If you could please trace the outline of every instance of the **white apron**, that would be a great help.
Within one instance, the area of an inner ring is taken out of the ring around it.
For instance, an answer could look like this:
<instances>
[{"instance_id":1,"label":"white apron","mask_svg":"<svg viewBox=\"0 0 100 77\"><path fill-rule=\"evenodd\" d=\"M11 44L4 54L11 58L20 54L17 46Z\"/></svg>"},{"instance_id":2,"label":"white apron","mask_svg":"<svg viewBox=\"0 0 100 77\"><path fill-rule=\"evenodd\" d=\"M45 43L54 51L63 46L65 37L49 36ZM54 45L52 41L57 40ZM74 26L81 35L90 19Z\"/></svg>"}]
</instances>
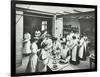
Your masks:
<instances>
[{"instance_id":1,"label":"white apron","mask_svg":"<svg viewBox=\"0 0 100 77\"><path fill-rule=\"evenodd\" d=\"M36 43L32 43L31 48L31 49L33 53L37 53L38 49L38 47Z\"/></svg>"},{"instance_id":2,"label":"white apron","mask_svg":"<svg viewBox=\"0 0 100 77\"><path fill-rule=\"evenodd\" d=\"M80 46L79 51L79 57L82 58L83 58L84 53L84 49L85 45L84 47L85 43L84 45L84 40L83 37L80 41L81 48Z\"/></svg>"},{"instance_id":3,"label":"white apron","mask_svg":"<svg viewBox=\"0 0 100 77\"><path fill-rule=\"evenodd\" d=\"M61 52L61 54L62 58L66 59L67 54L69 50L70 49L66 47L64 50L62 47Z\"/></svg>"},{"instance_id":4,"label":"white apron","mask_svg":"<svg viewBox=\"0 0 100 77\"><path fill-rule=\"evenodd\" d=\"M77 53L77 46L75 46L72 50L72 61L76 61Z\"/></svg>"},{"instance_id":5,"label":"white apron","mask_svg":"<svg viewBox=\"0 0 100 77\"><path fill-rule=\"evenodd\" d=\"M85 41L88 39L85 35L84 40L84 42L85 52L87 47L88 41Z\"/></svg>"},{"instance_id":6,"label":"white apron","mask_svg":"<svg viewBox=\"0 0 100 77\"><path fill-rule=\"evenodd\" d=\"M30 65L31 69L30 67L30 72L36 72L37 67L36 69L37 65L37 60L38 58L36 54L33 54L31 58L30 57L31 61L30 59Z\"/></svg>"},{"instance_id":7,"label":"white apron","mask_svg":"<svg viewBox=\"0 0 100 77\"><path fill-rule=\"evenodd\" d=\"M36 71L37 67L36 69L37 64L37 60L38 56L37 58L37 52L38 48L36 43L33 43L31 47L32 53L32 55L30 59L30 67L31 67L30 71L32 72L36 72Z\"/></svg>"},{"instance_id":8,"label":"white apron","mask_svg":"<svg viewBox=\"0 0 100 77\"><path fill-rule=\"evenodd\" d=\"M78 45L77 47L78 39L74 39L76 40L71 40L73 41L72 52L72 61L76 61L77 55L77 49Z\"/></svg>"},{"instance_id":9,"label":"white apron","mask_svg":"<svg viewBox=\"0 0 100 77\"><path fill-rule=\"evenodd\" d=\"M48 56L48 52L43 49L41 49L41 52L39 56L38 63L38 67L37 65L38 71L39 72L46 72L47 71L47 67L49 60Z\"/></svg>"},{"instance_id":10,"label":"white apron","mask_svg":"<svg viewBox=\"0 0 100 77\"><path fill-rule=\"evenodd\" d=\"M26 41L28 42L24 44L23 53L23 54L27 54L31 53L31 48L30 50L31 42L30 41Z\"/></svg>"}]
</instances>

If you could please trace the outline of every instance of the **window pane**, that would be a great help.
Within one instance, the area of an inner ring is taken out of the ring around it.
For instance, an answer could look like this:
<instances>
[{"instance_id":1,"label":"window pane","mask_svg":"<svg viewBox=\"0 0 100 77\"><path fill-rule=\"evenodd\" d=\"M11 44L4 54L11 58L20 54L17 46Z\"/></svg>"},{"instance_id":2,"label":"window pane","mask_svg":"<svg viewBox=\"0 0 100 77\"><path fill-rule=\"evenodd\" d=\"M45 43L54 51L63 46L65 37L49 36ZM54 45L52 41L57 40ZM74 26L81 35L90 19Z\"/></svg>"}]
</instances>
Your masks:
<instances>
[{"instance_id":1,"label":"window pane","mask_svg":"<svg viewBox=\"0 0 100 77\"><path fill-rule=\"evenodd\" d=\"M42 31L47 29L47 21L42 21L42 25L41 29Z\"/></svg>"}]
</instances>

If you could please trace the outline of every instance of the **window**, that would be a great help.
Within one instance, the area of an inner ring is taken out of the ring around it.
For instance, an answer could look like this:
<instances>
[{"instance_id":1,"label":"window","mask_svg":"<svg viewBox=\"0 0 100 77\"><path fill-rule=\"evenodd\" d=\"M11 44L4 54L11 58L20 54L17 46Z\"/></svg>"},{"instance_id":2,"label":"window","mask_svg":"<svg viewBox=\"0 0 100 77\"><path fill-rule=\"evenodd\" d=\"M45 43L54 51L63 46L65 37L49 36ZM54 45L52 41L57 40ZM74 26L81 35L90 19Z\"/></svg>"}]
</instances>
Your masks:
<instances>
[{"instance_id":1,"label":"window","mask_svg":"<svg viewBox=\"0 0 100 77\"><path fill-rule=\"evenodd\" d=\"M42 28L41 29L42 31L47 29L47 21L42 21Z\"/></svg>"}]
</instances>

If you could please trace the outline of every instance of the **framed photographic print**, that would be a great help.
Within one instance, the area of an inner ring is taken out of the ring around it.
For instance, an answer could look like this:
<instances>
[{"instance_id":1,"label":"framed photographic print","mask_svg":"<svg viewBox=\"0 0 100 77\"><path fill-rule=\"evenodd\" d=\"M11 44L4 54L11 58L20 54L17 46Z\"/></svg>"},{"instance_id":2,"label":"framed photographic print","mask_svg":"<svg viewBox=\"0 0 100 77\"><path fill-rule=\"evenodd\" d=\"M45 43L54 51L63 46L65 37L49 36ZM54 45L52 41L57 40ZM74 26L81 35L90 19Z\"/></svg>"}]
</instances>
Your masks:
<instances>
[{"instance_id":1,"label":"framed photographic print","mask_svg":"<svg viewBox=\"0 0 100 77\"><path fill-rule=\"evenodd\" d=\"M55 3L41 2L21 1L13 1L15 0L11 1L11 76L20 76L37 75L50 74L67 73L86 72L98 71L97 70L97 6L95 5L83 5L75 4Z\"/></svg>"}]
</instances>

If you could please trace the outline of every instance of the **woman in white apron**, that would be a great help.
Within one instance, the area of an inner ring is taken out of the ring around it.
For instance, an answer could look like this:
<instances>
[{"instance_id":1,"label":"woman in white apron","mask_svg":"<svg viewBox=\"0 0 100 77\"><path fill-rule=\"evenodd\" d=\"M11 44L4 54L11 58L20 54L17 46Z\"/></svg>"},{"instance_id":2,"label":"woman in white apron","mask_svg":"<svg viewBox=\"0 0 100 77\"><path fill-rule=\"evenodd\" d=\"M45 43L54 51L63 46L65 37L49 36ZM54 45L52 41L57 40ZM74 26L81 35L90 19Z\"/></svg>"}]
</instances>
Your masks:
<instances>
[{"instance_id":1,"label":"woman in white apron","mask_svg":"<svg viewBox=\"0 0 100 77\"><path fill-rule=\"evenodd\" d=\"M87 43L88 45L87 37L85 36L83 36L80 41L80 47L79 54L79 58L82 60L86 60L86 55L90 54L88 53L87 52Z\"/></svg>"},{"instance_id":2,"label":"woman in white apron","mask_svg":"<svg viewBox=\"0 0 100 77\"><path fill-rule=\"evenodd\" d=\"M37 68L37 65L38 61L37 63L38 55L37 57L38 48L36 42L37 44L37 39L34 39L34 41L31 46L31 50L32 52L30 56L28 65L26 71L27 72L36 72Z\"/></svg>"},{"instance_id":3,"label":"woman in white apron","mask_svg":"<svg viewBox=\"0 0 100 77\"><path fill-rule=\"evenodd\" d=\"M70 46L71 54L71 58L70 63L75 65L79 64L78 55L78 42L79 40L75 38L77 37L73 36L71 42Z\"/></svg>"},{"instance_id":4,"label":"woman in white apron","mask_svg":"<svg viewBox=\"0 0 100 77\"><path fill-rule=\"evenodd\" d=\"M86 43L83 37L82 37L80 41L80 45L79 54L79 58L82 60L86 60L85 54L86 52Z\"/></svg>"},{"instance_id":5,"label":"woman in white apron","mask_svg":"<svg viewBox=\"0 0 100 77\"><path fill-rule=\"evenodd\" d=\"M66 38L66 46L67 50L65 51L68 51L69 55L69 60L71 58L71 54L72 50L71 49L72 42L72 38L69 33Z\"/></svg>"},{"instance_id":6,"label":"woman in white apron","mask_svg":"<svg viewBox=\"0 0 100 77\"><path fill-rule=\"evenodd\" d=\"M31 37L30 32L29 34L28 32L24 34L24 38L23 45L23 54L30 54L31 52L30 45L31 47L31 42L30 41Z\"/></svg>"}]
</instances>

